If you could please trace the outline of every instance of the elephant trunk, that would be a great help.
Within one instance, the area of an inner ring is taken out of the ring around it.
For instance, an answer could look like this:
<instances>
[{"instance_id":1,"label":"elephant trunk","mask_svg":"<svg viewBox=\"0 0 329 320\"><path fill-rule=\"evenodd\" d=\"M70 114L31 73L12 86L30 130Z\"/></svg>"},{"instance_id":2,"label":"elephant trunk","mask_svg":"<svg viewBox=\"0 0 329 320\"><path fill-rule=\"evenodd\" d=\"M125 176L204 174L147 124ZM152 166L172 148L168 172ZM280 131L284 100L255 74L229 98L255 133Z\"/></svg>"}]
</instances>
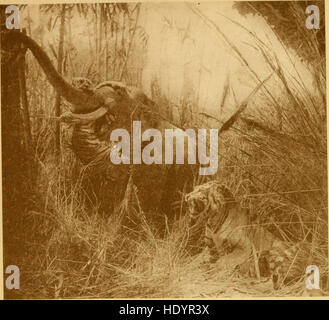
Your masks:
<instances>
[{"instance_id":1,"label":"elephant trunk","mask_svg":"<svg viewBox=\"0 0 329 320\"><path fill-rule=\"evenodd\" d=\"M14 31L15 32L8 32L2 35L3 42L9 45L18 42L23 44L26 48L30 49L34 56L37 60L44 72L47 78L56 91L68 101L72 104L72 111L75 113L88 113L97 109L105 104L104 99L100 96L95 95L93 91L89 91L76 88L71 85L59 74L45 51L32 39L23 33Z\"/></svg>"}]
</instances>

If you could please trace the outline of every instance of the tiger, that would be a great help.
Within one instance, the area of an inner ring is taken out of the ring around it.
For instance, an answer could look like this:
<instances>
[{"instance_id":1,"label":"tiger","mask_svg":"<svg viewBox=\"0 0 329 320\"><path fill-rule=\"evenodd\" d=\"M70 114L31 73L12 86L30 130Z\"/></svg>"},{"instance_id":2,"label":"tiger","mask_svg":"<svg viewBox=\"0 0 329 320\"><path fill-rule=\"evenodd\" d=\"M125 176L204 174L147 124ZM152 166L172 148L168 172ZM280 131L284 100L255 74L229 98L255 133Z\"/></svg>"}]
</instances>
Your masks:
<instances>
[{"instance_id":1,"label":"tiger","mask_svg":"<svg viewBox=\"0 0 329 320\"><path fill-rule=\"evenodd\" d=\"M310 244L302 241L294 244L280 239L260 225L251 224L248 213L248 209L242 208L229 189L217 180L213 180L195 187L192 192L186 194L185 199L187 204L189 221L188 226L188 247L191 253L196 253L207 247L210 255L209 264L216 264L221 268L237 269L250 273L271 279L275 290L299 280L304 277L307 259L310 253Z\"/></svg>"},{"instance_id":2,"label":"tiger","mask_svg":"<svg viewBox=\"0 0 329 320\"><path fill-rule=\"evenodd\" d=\"M188 246L190 251L196 253L200 252L204 246L208 247L211 253L212 261L217 260L216 256L218 253L213 240L210 235L211 231L211 223L214 219L218 220L217 226L220 226L226 218L229 210L233 203L234 199L230 191L221 184L216 181L210 181L194 188L192 192L188 193L185 197L185 200L188 206L189 215L188 238ZM218 216L217 211L220 211L222 214ZM214 226L217 223L213 223Z\"/></svg>"},{"instance_id":3,"label":"tiger","mask_svg":"<svg viewBox=\"0 0 329 320\"><path fill-rule=\"evenodd\" d=\"M90 79L83 77L75 77L73 78L72 79L72 85L77 88L79 89L88 90L92 90L93 88L93 83Z\"/></svg>"},{"instance_id":4,"label":"tiger","mask_svg":"<svg viewBox=\"0 0 329 320\"><path fill-rule=\"evenodd\" d=\"M110 156L110 152L111 150L108 145L109 143L107 140L111 124L115 121L114 116L110 114L106 114L100 118L95 120L77 121L72 122L74 129L72 135L72 149L78 154L81 161L84 165L88 165L90 167L98 167L98 171L102 171L106 165ZM72 84L75 88L91 91L95 89L92 81L84 77L76 77L72 79ZM70 124L70 118L68 117L64 119L66 123Z\"/></svg>"}]
</instances>

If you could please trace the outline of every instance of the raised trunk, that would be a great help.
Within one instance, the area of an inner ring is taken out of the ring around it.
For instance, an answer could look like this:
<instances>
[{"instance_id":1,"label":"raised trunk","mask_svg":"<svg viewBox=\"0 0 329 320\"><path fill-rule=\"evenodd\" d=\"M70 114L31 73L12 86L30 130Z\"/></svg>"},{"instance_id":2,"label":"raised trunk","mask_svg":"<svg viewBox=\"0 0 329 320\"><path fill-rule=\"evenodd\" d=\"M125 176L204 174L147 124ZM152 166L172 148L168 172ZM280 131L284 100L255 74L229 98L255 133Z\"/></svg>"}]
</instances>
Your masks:
<instances>
[{"instance_id":1,"label":"raised trunk","mask_svg":"<svg viewBox=\"0 0 329 320\"><path fill-rule=\"evenodd\" d=\"M58 72L45 52L36 42L26 35L20 32L12 31L3 35L3 43L7 43L20 42L30 49L36 59L37 59L47 78L56 91L60 93L65 99L73 105L73 112L82 113L87 113L96 109L105 104L103 97L98 96L91 92L78 89L69 84Z\"/></svg>"}]
</instances>

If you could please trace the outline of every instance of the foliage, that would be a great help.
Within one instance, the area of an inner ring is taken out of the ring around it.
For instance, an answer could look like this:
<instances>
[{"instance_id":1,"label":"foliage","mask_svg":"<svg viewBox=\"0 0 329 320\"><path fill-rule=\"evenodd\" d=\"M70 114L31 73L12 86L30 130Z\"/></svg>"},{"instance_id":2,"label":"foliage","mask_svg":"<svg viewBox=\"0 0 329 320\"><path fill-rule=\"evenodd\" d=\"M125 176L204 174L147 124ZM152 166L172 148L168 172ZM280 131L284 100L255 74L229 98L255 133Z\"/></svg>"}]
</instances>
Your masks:
<instances>
[{"instance_id":1,"label":"foliage","mask_svg":"<svg viewBox=\"0 0 329 320\"><path fill-rule=\"evenodd\" d=\"M325 56L325 10L323 1L293 1L289 2L283 1L268 2L258 1L240 1L235 3L234 7L243 15L254 14L262 16L278 35L287 47L296 50L305 61L314 62L317 56L314 52L314 46L309 46L310 39L316 43L318 42L317 49L323 59ZM320 12L320 30L308 30L304 27L307 14L306 16L305 10L308 5L318 5Z\"/></svg>"}]
</instances>

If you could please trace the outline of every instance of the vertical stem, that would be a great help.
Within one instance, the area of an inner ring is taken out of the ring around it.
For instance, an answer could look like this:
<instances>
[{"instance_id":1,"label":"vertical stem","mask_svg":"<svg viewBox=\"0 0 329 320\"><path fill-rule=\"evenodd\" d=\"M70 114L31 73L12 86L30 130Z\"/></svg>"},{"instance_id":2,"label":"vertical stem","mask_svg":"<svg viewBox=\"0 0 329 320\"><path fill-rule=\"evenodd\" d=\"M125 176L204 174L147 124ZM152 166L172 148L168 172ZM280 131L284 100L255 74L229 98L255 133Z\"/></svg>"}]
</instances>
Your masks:
<instances>
[{"instance_id":1,"label":"vertical stem","mask_svg":"<svg viewBox=\"0 0 329 320\"><path fill-rule=\"evenodd\" d=\"M118 37L118 33L119 29L117 25L116 24L115 34L114 32L115 36L115 39L114 54L112 61L112 78L115 79L116 79L116 69L117 53L117 47Z\"/></svg>"},{"instance_id":2,"label":"vertical stem","mask_svg":"<svg viewBox=\"0 0 329 320\"><path fill-rule=\"evenodd\" d=\"M28 33L30 37L32 36L31 25L30 10L30 8L28 4L27 9L28 25Z\"/></svg>"},{"instance_id":3,"label":"vertical stem","mask_svg":"<svg viewBox=\"0 0 329 320\"><path fill-rule=\"evenodd\" d=\"M58 50L57 63L57 69L60 75L62 73L63 58L64 44L65 21L65 16L66 6L64 3L62 6L61 14L60 35L60 37ZM58 120L55 125L55 151L56 155L59 155L60 149L60 123ZM60 93L56 93L55 106L55 117L59 117L61 113L60 104L61 100L61 96Z\"/></svg>"},{"instance_id":4,"label":"vertical stem","mask_svg":"<svg viewBox=\"0 0 329 320\"><path fill-rule=\"evenodd\" d=\"M98 38L97 33L98 19L97 8L98 8L97 4L95 4L94 15L95 16L94 23L94 29L95 45L95 58L97 62L98 50Z\"/></svg>"},{"instance_id":5,"label":"vertical stem","mask_svg":"<svg viewBox=\"0 0 329 320\"><path fill-rule=\"evenodd\" d=\"M108 78L108 71L109 73L108 66L108 53L109 49L108 40L108 34L107 30L108 26L107 15L104 22L105 36L105 52L104 56L105 58L105 76L104 80L107 80Z\"/></svg>"},{"instance_id":6,"label":"vertical stem","mask_svg":"<svg viewBox=\"0 0 329 320\"><path fill-rule=\"evenodd\" d=\"M68 37L69 51L70 49L69 53L66 54L69 55L71 68L71 76L73 76L74 77L76 73L75 70L75 66L72 59L72 55L71 53L73 48L72 33L72 8L74 7L71 7L68 13Z\"/></svg>"},{"instance_id":7,"label":"vertical stem","mask_svg":"<svg viewBox=\"0 0 329 320\"><path fill-rule=\"evenodd\" d=\"M98 65L98 72L100 79L101 82L102 80L102 65L101 67L102 59L102 30L103 18L102 20L103 12L103 4L99 4L99 21L98 40L98 46L99 44L98 51L97 61Z\"/></svg>"},{"instance_id":8,"label":"vertical stem","mask_svg":"<svg viewBox=\"0 0 329 320\"><path fill-rule=\"evenodd\" d=\"M93 47L91 41L90 23L89 22L87 17L86 19L87 27L88 39L89 47L90 55L92 58L93 54Z\"/></svg>"},{"instance_id":9,"label":"vertical stem","mask_svg":"<svg viewBox=\"0 0 329 320\"><path fill-rule=\"evenodd\" d=\"M130 52L132 47L133 40L135 35L137 25L140 11L140 4L137 4L137 11L135 23L133 31L129 42L127 51L124 63L120 73L119 80L120 81L122 80L127 64L129 57Z\"/></svg>"}]
</instances>

